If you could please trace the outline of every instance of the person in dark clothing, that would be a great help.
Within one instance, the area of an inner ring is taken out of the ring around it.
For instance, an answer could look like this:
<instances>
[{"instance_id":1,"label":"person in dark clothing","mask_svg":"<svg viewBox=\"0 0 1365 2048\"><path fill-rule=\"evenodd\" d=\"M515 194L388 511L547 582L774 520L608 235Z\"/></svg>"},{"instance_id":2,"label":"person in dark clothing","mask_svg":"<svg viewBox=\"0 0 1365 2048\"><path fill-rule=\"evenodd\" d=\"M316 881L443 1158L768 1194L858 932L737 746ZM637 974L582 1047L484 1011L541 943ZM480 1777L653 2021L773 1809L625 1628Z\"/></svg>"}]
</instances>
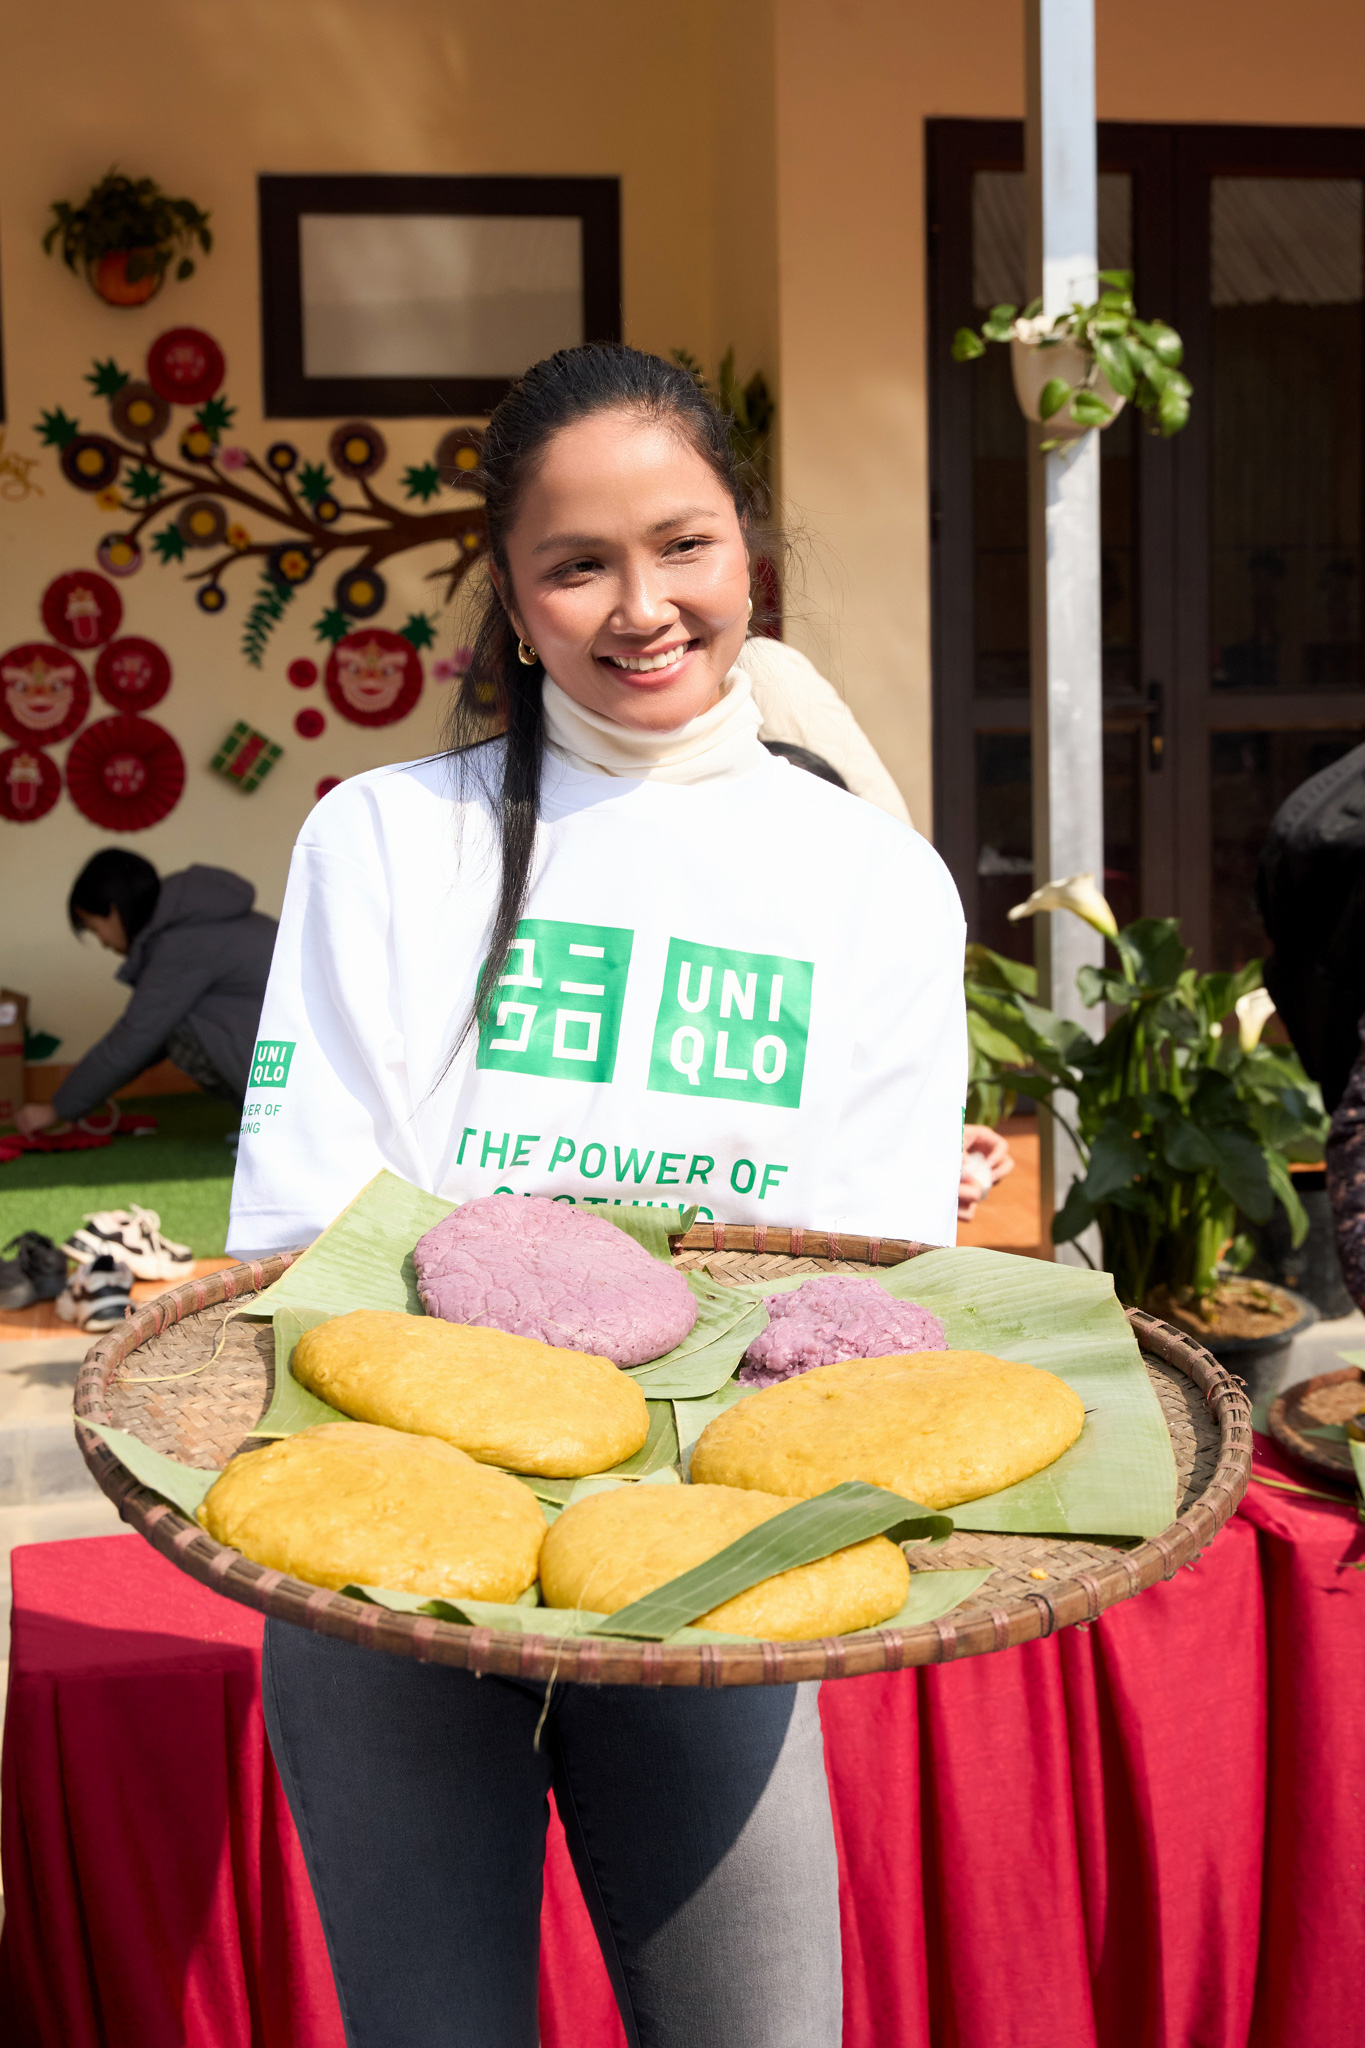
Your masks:
<instances>
[{"instance_id":1,"label":"person in dark clothing","mask_svg":"<svg viewBox=\"0 0 1365 2048\"><path fill-rule=\"evenodd\" d=\"M240 1104L245 1096L277 927L274 919L254 910L254 885L222 868L195 865L161 879L150 861L123 849L106 849L89 860L71 889L67 909L74 932L93 932L104 947L126 957L116 976L134 991L123 1016L70 1072L49 1104L27 1104L15 1119L20 1133L31 1134L57 1121L85 1115L159 1059L168 1057L211 1095Z\"/></svg>"},{"instance_id":2,"label":"person in dark clothing","mask_svg":"<svg viewBox=\"0 0 1365 2048\"><path fill-rule=\"evenodd\" d=\"M1333 1114L1326 1150L1326 1177L1334 1224L1336 1247L1346 1288L1359 1309L1365 1307L1365 1018L1361 1020L1362 1048Z\"/></svg>"}]
</instances>

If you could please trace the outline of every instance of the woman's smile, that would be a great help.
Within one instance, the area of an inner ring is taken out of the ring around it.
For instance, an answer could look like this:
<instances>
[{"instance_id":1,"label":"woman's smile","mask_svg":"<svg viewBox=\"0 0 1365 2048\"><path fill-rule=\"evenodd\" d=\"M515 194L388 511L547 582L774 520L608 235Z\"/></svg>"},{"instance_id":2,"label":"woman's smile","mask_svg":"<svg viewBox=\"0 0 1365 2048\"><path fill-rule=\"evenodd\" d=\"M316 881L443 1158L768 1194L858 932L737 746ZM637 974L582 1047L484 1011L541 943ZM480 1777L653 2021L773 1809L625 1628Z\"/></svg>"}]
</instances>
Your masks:
<instances>
[{"instance_id":1,"label":"woman's smile","mask_svg":"<svg viewBox=\"0 0 1365 2048\"><path fill-rule=\"evenodd\" d=\"M617 673L632 678L635 687L649 687L651 683L676 680L689 656L700 648L701 640L693 638L676 642L662 649L640 654L614 652L597 655L597 660Z\"/></svg>"}]
</instances>

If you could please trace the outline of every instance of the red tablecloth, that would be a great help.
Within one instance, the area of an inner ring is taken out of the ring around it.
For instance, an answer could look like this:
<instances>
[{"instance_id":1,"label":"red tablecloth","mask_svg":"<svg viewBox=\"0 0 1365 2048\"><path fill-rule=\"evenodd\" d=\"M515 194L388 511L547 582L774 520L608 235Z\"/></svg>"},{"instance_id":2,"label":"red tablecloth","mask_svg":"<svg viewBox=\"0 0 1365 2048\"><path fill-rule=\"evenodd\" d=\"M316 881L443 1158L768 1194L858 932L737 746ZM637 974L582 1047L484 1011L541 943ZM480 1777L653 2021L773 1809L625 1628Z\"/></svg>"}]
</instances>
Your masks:
<instances>
[{"instance_id":1,"label":"red tablecloth","mask_svg":"<svg viewBox=\"0 0 1365 2048\"><path fill-rule=\"evenodd\" d=\"M1105 1615L1092 1629L961 1665L827 1685L821 1701L843 1877L847 2048L1342 2048L1359 2039L1365 1939L1365 1657L1365 1536L1352 1510L1254 1484L1240 1514L1192 1570ZM296 1840L265 1745L258 1699L259 1621L187 1580L131 1535L21 1549L14 1557L14 1630L3 1769L4 1942L0 1952L0 2039L20 2048L343 2048L339 2018ZM557 1826L547 1869L541 1994L544 2048L620 2048L623 2038ZM1303 1481L1267 1449L1260 1470Z\"/></svg>"}]
</instances>

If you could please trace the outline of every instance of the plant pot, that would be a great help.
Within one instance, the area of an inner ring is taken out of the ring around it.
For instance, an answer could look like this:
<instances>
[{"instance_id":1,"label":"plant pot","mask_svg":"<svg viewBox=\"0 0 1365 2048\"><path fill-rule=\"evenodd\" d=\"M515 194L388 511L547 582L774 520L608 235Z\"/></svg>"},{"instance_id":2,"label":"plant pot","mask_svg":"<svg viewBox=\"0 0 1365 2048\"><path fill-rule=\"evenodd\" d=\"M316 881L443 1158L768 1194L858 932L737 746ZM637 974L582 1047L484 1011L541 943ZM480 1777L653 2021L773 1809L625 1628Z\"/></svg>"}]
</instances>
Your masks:
<instances>
[{"instance_id":1,"label":"plant pot","mask_svg":"<svg viewBox=\"0 0 1365 2048\"><path fill-rule=\"evenodd\" d=\"M1290 1289L1277 1284L1261 1283L1269 1293L1277 1296L1296 1311L1294 1319L1265 1334L1252 1336L1221 1335L1204 1327L1195 1328L1191 1318L1174 1307L1166 1310L1176 1318L1178 1327L1185 1328L1232 1373L1244 1381L1254 1399L1277 1390L1294 1340L1319 1320L1319 1311L1312 1303Z\"/></svg>"},{"instance_id":2,"label":"plant pot","mask_svg":"<svg viewBox=\"0 0 1365 2048\"><path fill-rule=\"evenodd\" d=\"M1078 439L1090 430L1069 417L1069 401L1055 414L1043 422L1038 407L1042 390L1049 380L1059 376L1074 388L1083 384L1094 365L1090 354L1070 341L1046 345L1017 338L1011 339L1011 360L1016 398L1027 420L1044 425L1057 438ZM1112 417L1106 424L1111 424L1126 401L1116 393L1106 376L1100 370L1092 387L1098 397L1111 407Z\"/></svg>"},{"instance_id":3,"label":"plant pot","mask_svg":"<svg viewBox=\"0 0 1365 2048\"><path fill-rule=\"evenodd\" d=\"M126 275L131 258L155 259L158 253L152 249L114 251L100 258L87 272L93 290L108 305L122 307L135 307L145 304L159 292L165 280L165 265L153 261L152 267L139 277L131 279Z\"/></svg>"}]
</instances>

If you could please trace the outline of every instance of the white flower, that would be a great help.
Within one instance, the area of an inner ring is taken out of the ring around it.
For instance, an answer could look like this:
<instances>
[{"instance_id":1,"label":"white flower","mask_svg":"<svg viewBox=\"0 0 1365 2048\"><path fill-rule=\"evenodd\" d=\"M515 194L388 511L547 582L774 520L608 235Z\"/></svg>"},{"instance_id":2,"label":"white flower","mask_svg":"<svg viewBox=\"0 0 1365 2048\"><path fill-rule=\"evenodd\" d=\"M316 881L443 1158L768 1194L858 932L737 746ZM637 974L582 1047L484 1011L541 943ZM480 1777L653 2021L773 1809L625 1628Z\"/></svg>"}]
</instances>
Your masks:
<instances>
[{"instance_id":1,"label":"white flower","mask_svg":"<svg viewBox=\"0 0 1365 2048\"><path fill-rule=\"evenodd\" d=\"M1035 345L1051 337L1055 316L1043 314L1027 319L1021 317L1015 320L1011 329L1012 337L1027 345Z\"/></svg>"},{"instance_id":2,"label":"white flower","mask_svg":"<svg viewBox=\"0 0 1365 2048\"><path fill-rule=\"evenodd\" d=\"M1008 913L1009 921L1015 921L1045 911L1068 910L1111 939L1117 937L1118 929L1113 913L1106 899L1096 886L1093 873L1082 873L1057 881L1049 882L1034 891L1026 902L1014 906Z\"/></svg>"},{"instance_id":3,"label":"white flower","mask_svg":"<svg viewBox=\"0 0 1365 2048\"><path fill-rule=\"evenodd\" d=\"M1240 1048L1244 1054L1249 1054L1257 1047L1266 1024L1275 1012L1276 1006L1268 991L1263 987L1257 987L1242 996L1235 1005L1235 1012L1238 1022Z\"/></svg>"}]
</instances>

